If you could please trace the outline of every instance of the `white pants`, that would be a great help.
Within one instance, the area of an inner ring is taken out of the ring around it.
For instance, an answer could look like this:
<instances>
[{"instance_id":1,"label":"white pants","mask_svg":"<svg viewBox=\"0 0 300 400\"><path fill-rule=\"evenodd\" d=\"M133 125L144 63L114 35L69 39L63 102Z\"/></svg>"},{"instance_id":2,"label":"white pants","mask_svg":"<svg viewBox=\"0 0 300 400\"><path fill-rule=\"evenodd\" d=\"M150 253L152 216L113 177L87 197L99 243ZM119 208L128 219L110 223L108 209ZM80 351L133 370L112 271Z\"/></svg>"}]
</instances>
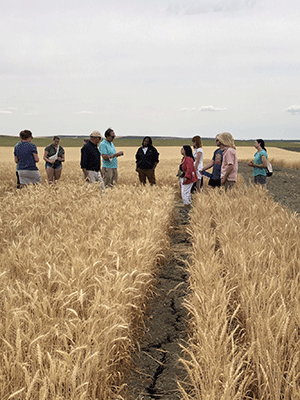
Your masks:
<instances>
[{"instance_id":1,"label":"white pants","mask_svg":"<svg viewBox=\"0 0 300 400\"><path fill-rule=\"evenodd\" d=\"M192 185L193 187L193 182L189 184L183 184L183 178L180 178L181 196L182 196L183 204L186 205L190 205L191 203L191 197L192 199L191 193Z\"/></svg>"},{"instance_id":2,"label":"white pants","mask_svg":"<svg viewBox=\"0 0 300 400\"><path fill-rule=\"evenodd\" d=\"M99 181L102 181L102 176L101 178L100 170L99 172L95 171L87 170L88 176L90 180L90 184L91 183ZM85 179L85 176L83 172L83 176Z\"/></svg>"}]
</instances>

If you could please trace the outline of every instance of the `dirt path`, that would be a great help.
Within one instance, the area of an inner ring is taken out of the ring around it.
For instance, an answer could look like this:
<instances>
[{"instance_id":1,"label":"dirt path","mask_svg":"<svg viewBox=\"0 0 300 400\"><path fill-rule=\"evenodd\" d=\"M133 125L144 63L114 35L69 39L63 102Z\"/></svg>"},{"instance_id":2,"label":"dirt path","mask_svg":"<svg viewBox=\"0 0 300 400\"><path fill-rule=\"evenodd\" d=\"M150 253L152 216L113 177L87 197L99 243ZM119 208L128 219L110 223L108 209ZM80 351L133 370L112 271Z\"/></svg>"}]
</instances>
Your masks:
<instances>
[{"instance_id":1,"label":"dirt path","mask_svg":"<svg viewBox=\"0 0 300 400\"><path fill-rule=\"evenodd\" d=\"M156 294L150 307L146 327L146 336L140 344L140 351L136 351L134 362L135 366L129 386L130 400L148 400L152 399L175 400L182 399L177 387L177 379L183 381L187 379L186 372L178 363L181 352L180 343L187 341L186 311L182 303L187 291L187 270L185 266L185 262L191 249L190 238L186 231L189 220L182 212L181 200L175 207L175 217L174 230L171 237L171 253L167 263L160 268L160 273L157 279ZM273 176L267 179L267 186L269 194L278 202L300 215L300 170L279 167L275 167ZM239 172L243 177L246 184L253 183L252 169L245 162L239 162Z\"/></svg>"},{"instance_id":2,"label":"dirt path","mask_svg":"<svg viewBox=\"0 0 300 400\"><path fill-rule=\"evenodd\" d=\"M140 352L137 351L134 361L136 365L129 386L130 400L148 400L153 399L176 400L182 398L178 392L176 380L185 381L186 373L178 362L181 352L180 343L187 341L186 311L182 303L187 291L187 270L185 264L190 247L190 240L185 228L188 223L188 216L184 213L181 205L177 205L175 209L175 221L174 228L171 238L171 251L168 261L160 269L157 279L156 293L148 313L148 319L146 323L146 336L140 344Z\"/></svg>"}]
</instances>

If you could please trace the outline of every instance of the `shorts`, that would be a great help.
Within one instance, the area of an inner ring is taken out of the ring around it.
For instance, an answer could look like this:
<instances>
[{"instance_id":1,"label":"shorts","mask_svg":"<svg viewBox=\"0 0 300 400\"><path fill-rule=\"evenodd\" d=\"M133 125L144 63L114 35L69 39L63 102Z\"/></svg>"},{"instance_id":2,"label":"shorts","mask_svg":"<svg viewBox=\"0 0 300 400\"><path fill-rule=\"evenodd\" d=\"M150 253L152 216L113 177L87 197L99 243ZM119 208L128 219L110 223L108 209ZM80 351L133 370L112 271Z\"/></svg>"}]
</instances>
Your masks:
<instances>
[{"instance_id":1,"label":"shorts","mask_svg":"<svg viewBox=\"0 0 300 400\"><path fill-rule=\"evenodd\" d=\"M34 184L39 183L41 182L41 178L40 173L38 170L18 170L18 173L21 185Z\"/></svg>"},{"instance_id":2,"label":"shorts","mask_svg":"<svg viewBox=\"0 0 300 400\"><path fill-rule=\"evenodd\" d=\"M254 177L254 183L257 184L262 184L260 185L266 184L266 176L264 175L257 175L255 176Z\"/></svg>"},{"instance_id":3,"label":"shorts","mask_svg":"<svg viewBox=\"0 0 300 400\"><path fill-rule=\"evenodd\" d=\"M49 168L58 169L62 169L62 164L60 163L56 163L56 162L53 164L52 164L48 162L45 163L45 167L46 169Z\"/></svg>"},{"instance_id":4,"label":"shorts","mask_svg":"<svg viewBox=\"0 0 300 400\"><path fill-rule=\"evenodd\" d=\"M221 185L221 179L214 179L210 178L208 184L209 186L214 187L220 187Z\"/></svg>"}]
</instances>

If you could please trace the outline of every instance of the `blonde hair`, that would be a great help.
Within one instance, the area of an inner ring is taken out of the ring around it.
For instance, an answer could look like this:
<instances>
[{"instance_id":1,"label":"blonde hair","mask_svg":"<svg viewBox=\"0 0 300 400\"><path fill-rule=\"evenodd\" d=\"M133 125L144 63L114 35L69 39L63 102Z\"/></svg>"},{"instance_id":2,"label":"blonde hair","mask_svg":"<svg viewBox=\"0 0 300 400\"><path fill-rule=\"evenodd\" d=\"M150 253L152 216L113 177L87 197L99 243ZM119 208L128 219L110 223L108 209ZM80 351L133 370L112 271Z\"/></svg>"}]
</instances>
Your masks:
<instances>
[{"instance_id":1,"label":"blonde hair","mask_svg":"<svg viewBox=\"0 0 300 400\"><path fill-rule=\"evenodd\" d=\"M197 149L198 148L202 148L203 145L201 137L197 135L198 136L194 136L192 139L192 142L195 143Z\"/></svg>"},{"instance_id":2,"label":"blonde hair","mask_svg":"<svg viewBox=\"0 0 300 400\"><path fill-rule=\"evenodd\" d=\"M236 149L236 148L233 137L232 136L229 132L223 132L225 133L218 134L216 137L220 142L222 144L225 146L230 147Z\"/></svg>"}]
</instances>

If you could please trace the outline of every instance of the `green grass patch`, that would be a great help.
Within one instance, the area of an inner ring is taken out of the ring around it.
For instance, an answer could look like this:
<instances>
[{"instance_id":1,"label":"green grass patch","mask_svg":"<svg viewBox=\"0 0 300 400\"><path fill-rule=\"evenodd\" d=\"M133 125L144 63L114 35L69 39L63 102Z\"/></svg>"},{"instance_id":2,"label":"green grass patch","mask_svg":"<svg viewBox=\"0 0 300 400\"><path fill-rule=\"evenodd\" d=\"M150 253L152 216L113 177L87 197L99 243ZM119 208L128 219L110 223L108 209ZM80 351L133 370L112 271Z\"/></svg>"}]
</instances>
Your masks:
<instances>
[{"instance_id":1,"label":"green grass patch","mask_svg":"<svg viewBox=\"0 0 300 400\"><path fill-rule=\"evenodd\" d=\"M153 137L153 142L154 146L175 146L192 145L191 138L182 139L180 138L169 139L171 138L159 138ZM300 141L277 141L265 141L266 147L277 147L295 151L300 151ZM123 147L137 147L141 146L142 138L135 138L126 137L122 138L116 138L114 141L115 146L120 148ZM83 143L83 137L76 138L68 137L61 137L60 145L64 147L82 147ZM13 147L19 140L19 138L14 136L0 136L0 146ZM33 138L33 142L39 147L45 147L52 143L52 137L39 137ZM235 142L237 146L253 146L255 140L236 140ZM203 138L203 146L215 146L215 139L211 139Z\"/></svg>"}]
</instances>

